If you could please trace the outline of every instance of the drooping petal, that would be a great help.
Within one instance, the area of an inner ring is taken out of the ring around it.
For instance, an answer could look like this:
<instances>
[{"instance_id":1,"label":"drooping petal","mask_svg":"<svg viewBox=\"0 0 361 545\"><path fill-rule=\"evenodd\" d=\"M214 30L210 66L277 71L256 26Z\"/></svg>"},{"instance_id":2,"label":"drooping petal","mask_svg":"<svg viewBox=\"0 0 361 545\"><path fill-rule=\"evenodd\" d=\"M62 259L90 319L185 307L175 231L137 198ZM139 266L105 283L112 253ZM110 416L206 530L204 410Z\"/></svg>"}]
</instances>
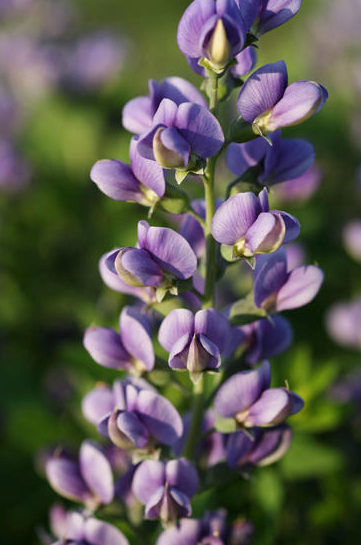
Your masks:
<instances>
[{"instance_id":1,"label":"drooping petal","mask_svg":"<svg viewBox=\"0 0 361 545\"><path fill-rule=\"evenodd\" d=\"M142 184L153 191L159 197L163 197L165 190L165 181L163 169L154 161L145 159L142 155L139 154L138 147L138 138L133 137L131 141L129 154L133 173Z\"/></svg>"},{"instance_id":2,"label":"drooping petal","mask_svg":"<svg viewBox=\"0 0 361 545\"><path fill-rule=\"evenodd\" d=\"M116 369L123 369L128 367L129 363L129 356L122 343L120 336L113 330L109 328L95 326L87 329L84 335L83 342L84 346L94 360L99 364L105 367Z\"/></svg>"},{"instance_id":3,"label":"drooping petal","mask_svg":"<svg viewBox=\"0 0 361 545\"><path fill-rule=\"evenodd\" d=\"M257 18L261 10L263 0L235 0L238 5L248 31L250 29Z\"/></svg>"},{"instance_id":4,"label":"drooping petal","mask_svg":"<svg viewBox=\"0 0 361 545\"><path fill-rule=\"evenodd\" d=\"M174 309L165 317L159 329L158 338L161 345L169 352L170 352L175 343L185 334L193 334L194 330L194 317L192 311L185 309Z\"/></svg>"},{"instance_id":5,"label":"drooping petal","mask_svg":"<svg viewBox=\"0 0 361 545\"><path fill-rule=\"evenodd\" d=\"M52 487L56 492L69 499L82 502L85 502L89 500L91 496L88 487L83 478L80 472L78 463L66 456L54 456L46 462L46 475L49 482Z\"/></svg>"},{"instance_id":6,"label":"drooping petal","mask_svg":"<svg viewBox=\"0 0 361 545\"><path fill-rule=\"evenodd\" d=\"M150 371L154 366L154 359L155 361L153 346L151 336L150 323L146 316L137 309L133 307L124 307L120 317L120 324L121 338L124 346L129 354L134 358L142 363L147 371Z\"/></svg>"},{"instance_id":7,"label":"drooping petal","mask_svg":"<svg viewBox=\"0 0 361 545\"><path fill-rule=\"evenodd\" d=\"M162 396L148 390L143 390L139 392L137 403L137 411L146 427L152 435L162 443L169 445L173 443L179 439L183 432L183 422L178 412L168 400Z\"/></svg>"},{"instance_id":8,"label":"drooping petal","mask_svg":"<svg viewBox=\"0 0 361 545\"><path fill-rule=\"evenodd\" d=\"M168 360L169 366L173 369L187 369L187 364L189 349L193 338L192 334L186 333L175 342L170 351Z\"/></svg>"},{"instance_id":9,"label":"drooping petal","mask_svg":"<svg viewBox=\"0 0 361 545\"><path fill-rule=\"evenodd\" d=\"M165 484L165 465L162 461L148 460L142 462L135 472L132 485L133 492L142 504L146 504L154 493Z\"/></svg>"},{"instance_id":10,"label":"drooping petal","mask_svg":"<svg viewBox=\"0 0 361 545\"><path fill-rule=\"evenodd\" d=\"M286 88L288 79L286 66L283 60L278 62L265 65L254 72L248 79L242 88L237 101L238 110L244 119L251 123L259 116L274 106L282 97Z\"/></svg>"},{"instance_id":11,"label":"drooping petal","mask_svg":"<svg viewBox=\"0 0 361 545\"><path fill-rule=\"evenodd\" d=\"M228 168L235 174L238 176L242 175L250 168L260 164L265 157L270 147L266 140L262 138L258 138L242 144L230 143L227 152L226 160Z\"/></svg>"},{"instance_id":12,"label":"drooping petal","mask_svg":"<svg viewBox=\"0 0 361 545\"><path fill-rule=\"evenodd\" d=\"M173 230L168 228L154 227L150 227L147 232L146 249L163 269L164 269L180 279L186 279L193 275L197 267L197 258L187 241L180 235Z\"/></svg>"},{"instance_id":13,"label":"drooping petal","mask_svg":"<svg viewBox=\"0 0 361 545\"><path fill-rule=\"evenodd\" d=\"M190 498L194 495L198 488L199 482L198 474L192 463L184 458L179 458L181 459L169 461L166 466L166 479L169 485L173 486L185 494Z\"/></svg>"},{"instance_id":14,"label":"drooping petal","mask_svg":"<svg viewBox=\"0 0 361 545\"><path fill-rule=\"evenodd\" d=\"M267 0L262 8L258 25L258 34L263 34L283 24L296 15L301 7L302 0Z\"/></svg>"},{"instance_id":15,"label":"drooping petal","mask_svg":"<svg viewBox=\"0 0 361 545\"><path fill-rule=\"evenodd\" d=\"M118 250L109 252L102 256L99 262L99 271L102 279L107 286L112 289L121 293L125 293L137 297L141 300L148 303L150 298L146 288L132 286L123 281L116 272L114 265L115 260L119 252L119 248Z\"/></svg>"},{"instance_id":16,"label":"drooping petal","mask_svg":"<svg viewBox=\"0 0 361 545\"><path fill-rule=\"evenodd\" d=\"M278 249L284 241L286 230L285 222L280 214L275 213L273 211L270 213L262 212L246 233L246 249L252 253L250 254L269 253Z\"/></svg>"},{"instance_id":17,"label":"drooping petal","mask_svg":"<svg viewBox=\"0 0 361 545\"><path fill-rule=\"evenodd\" d=\"M104 504L109 504L113 500L114 494L114 487L112 471L110 464L104 454L93 444L89 441L83 441L79 454L79 463L82 476L87 485L94 495Z\"/></svg>"},{"instance_id":18,"label":"drooping petal","mask_svg":"<svg viewBox=\"0 0 361 545\"><path fill-rule=\"evenodd\" d=\"M203 26L212 15L214 15L216 7L214 0L194 0L185 11L178 25L177 38L178 45L181 51L187 56L195 58L198 58L202 56L202 50L199 41L199 37L202 31Z\"/></svg>"},{"instance_id":19,"label":"drooping petal","mask_svg":"<svg viewBox=\"0 0 361 545\"><path fill-rule=\"evenodd\" d=\"M324 104L328 96L326 89L321 85L312 81L299 81L292 84L286 89L283 97L278 102L273 109L270 117L267 123L268 130L273 131L279 128L300 124L319 111Z\"/></svg>"},{"instance_id":20,"label":"drooping petal","mask_svg":"<svg viewBox=\"0 0 361 545\"><path fill-rule=\"evenodd\" d=\"M196 312L194 329L196 334L202 334L218 347L219 351L222 353L225 348L226 343L230 334L230 328L229 323L226 317L215 309L207 309Z\"/></svg>"},{"instance_id":21,"label":"drooping petal","mask_svg":"<svg viewBox=\"0 0 361 545\"><path fill-rule=\"evenodd\" d=\"M100 385L88 393L82 400L82 411L85 417L92 423L97 425L105 416L113 411L115 407L115 400L112 389L105 385Z\"/></svg>"},{"instance_id":22,"label":"drooping petal","mask_svg":"<svg viewBox=\"0 0 361 545\"><path fill-rule=\"evenodd\" d=\"M125 129L134 134L141 134L147 131L151 127L152 123L153 112L151 110L151 101L149 97L143 96L131 100L124 106L122 114L122 123Z\"/></svg>"},{"instance_id":23,"label":"drooping petal","mask_svg":"<svg viewBox=\"0 0 361 545\"><path fill-rule=\"evenodd\" d=\"M287 319L282 316L274 315L271 321L267 319L262 319L254 325L254 332L251 334L254 339L251 344L247 349L245 356L247 363L254 365L262 360L271 358L285 351L290 345L292 341L292 329L290 324Z\"/></svg>"},{"instance_id":24,"label":"drooping petal","mask_svg":"<svg viewBox=\"0 0 361 545\"><path fill-rule=\"evenodd\" d=\"M178 109L178 105L174 102L168 98L164 98L161 102L154 116L153 125L157 126L158 125L162 125L168 127L174 126L175 125Z\"/></svg>"},{"instance_id":25,"label":"drooping petal","mask_svg":"<svg viewBox=\"0 0 361 545\"><path fill-rule=\"evenodd\" d=\"M193 152L201 157L206 158L213 156L220 150L224 142L224 137L221 126L218 121L209 110L197 104L189 103L182 103L178 108L175 124L181 134L189 144Z\"/></svg>"},{"instance_id":26,"label":"drooping petal","mask_svg":"<svg viewBox=\"0 0 361 545\"><path fill-rule=\"evenodd\" d=\"M264 170L264 174L260 180L271 184L275 184L296 178L300 176L310 168L314 160L315 155L313 146L307 141L299 139L282 139L280 143L276 157L274 157L273 148L269 147L269 151L265 157ZM274 162L272 158L276 159Z\"/></svg>"},{"instance_id":27,"label":"drooping petal","mask_svg":"<svg viewBox=\"0 0 361 545\"><path fill-rule=\"evenodd\" d=\"M287 269L287 263L286 254L284 248L278 249L278 251L268 255L263 256L257 260L256 268L254 272L254 300L256 305L261 308L263 304L267 304L270 298L275 298L277 294L288 278Z\"/></svg>"},{"instance_id":28,"label":"drooping petal","mask_svg":"<svg viewBox=\"0 0 361 545\"><path fill-rule=\"evenodd\" d=\"M238 61L236 65L231 66L231 71L234 76L238 77L242 77L253 69L256 64L257 60L257 56L255 48L251 46L248 46L240 53L235 56L235 60Z\"/></svg>"},{"instance_id":29,"label":"drooping petal","mask_svg":"<svg viewBox=\"0 0 361 545\"><path fill-rule=\"evenodd\" d=\"M216 413L226 418L235 416L238 413L249 409L259 398L264 390L269 387L270 379L270 365L266 360L260 368L249 371L245 371L235 374L224 383L219 389L214 400L214 405Z\"/></svg>"},{"instance_id":30,"label":"drooping petal","mask_svg":"<svg viewBox=\"0 0 361 545\"><path fill-rule=\"evenodd\" d=\"M161 268L150 256L146 250L135 248L128 248L122 252L121 257L118 253L115 264L118 274L127 282L129 276L130 283L146 286L156 286L162 281L163 277Z\"/></svg>"},{"instance_id":31,"label":"drooping petal","mask_svg":"<svg viewBox=\"0 0 361 545\"><path fill-rule=\"evenodd\" d=\"M128 541L122 533L115 527L107 522L101 521L91 517L86 520L84 529L86 542L92 545L129 545Z\"/></svg>"},{"instance_id":32,"label":"drooping petal","mask_svg":"<svg viewBox=\"0 0 361 545\"><path fill-rule=\"evenodd\" d=\"M277 296L276 308L280 311L289 309L298 308L307 304L314 299L322 284L324 277L322 270L315 266L311 265L295 268L289 275L287 281L280 289Z\"/></svg>"},{"instance_id":33,"label":"drooping petal","mask_svg":"<svg viewBox=\"0 0 361 545\"><path fill-rule=\"evenodd\" d=\"M285 424L283 424L274 428L264 430L256 446L249 455L249 463L263 467L279 460L283 456L290 446L292 439L292 430Z\"/></svg>"},{"instance_id":34,"label":"drooping petal","mask_svg":"<svg viewBox=\"0 0 361 545\"><path fill-rule=\"evenodd\" d=\"M144 448L148 445L149 441L149 435L148 431L146 427L140 420L135 412L125 411L119 414L116 420L117 425L121 433L125 435L135 446L135 447L140 449Z\"/></svg>"},{"instance_id":35,"label":"drooping petal","mask_svg":"<svg viewBox=\"0 0 361 545\"><path fill-rule=\"evenodd\" d=\"M230 435L227 444L227 462L230 467L236 469L234 468L240 467L248 462L248 458L251 452L255 445L255 440L252 440L247 434L242 431L240 431Z\"/></svg>"},{"instance_id":36,"label":"drooping petal","mask_svg":"<svg viewBox=\"0 0 361 545\"><path fill-rule=\"evenodd\" d=\"M252 192L240 193L231 197L220 206L213 217L211 230L214 238L221 243L232 245L245 236L246 232L254 222L261 211L259 200Z\"/></svg>"},{"instance_id":37,"label":"drooping petal","mask_svg":"<svg viewBox=\"0 0 361 545\"><path fill-rule=\"evenodd\" d=\"M115 200L129 202L135 202L142 203L144 198L140 190L139 182L135 177L130 166L115 159L109 160L105 159L103 160L99 160L92 168L90 176L92 180L99 188L99 189L109 197Z\"/></svg>"},{"instance_id":38,"label":"drooping petal","mask_svg":"<svg viewBox=\"0 0 361 545\"><path fill-rule=\"evenodd\" d=\"M251 407L247 416L246 423L245 425L249 427L258 426L273 426L281 423L291 414L292 406L292 400L288 391L284 388L272 388L264 391L259 398Z\"/></svg>"}]
</instances>

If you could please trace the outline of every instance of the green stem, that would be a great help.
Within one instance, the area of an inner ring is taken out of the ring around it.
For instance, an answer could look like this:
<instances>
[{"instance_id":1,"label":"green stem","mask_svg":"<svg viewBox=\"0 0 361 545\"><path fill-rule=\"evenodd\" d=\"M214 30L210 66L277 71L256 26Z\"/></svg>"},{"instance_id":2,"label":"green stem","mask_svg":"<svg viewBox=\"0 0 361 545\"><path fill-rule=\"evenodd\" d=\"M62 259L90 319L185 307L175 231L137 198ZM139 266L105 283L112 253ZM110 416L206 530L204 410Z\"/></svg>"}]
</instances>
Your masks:
<instances>
[{"instance_id":1,"label":"green stem","mask_svg":"<svg viewBox=\"0 0 361 545\"><path fill-rule=\"evenodd\" d=\"M206 216L204 228L204 232L206 240L206 266L205 289L203 301L203 309L214 307L215 284L216 274L215 268L216 254L216 243L211 234L211 225L215 210L214 182L215 168L219 153L213 157L209 159L203 180L204 181L206 208ZM204 387L205 379L203 373L199 380L194 384L193 389L192 416L190 428L184 450L184 455L191 460L194 459L195 448L199 442L201 431L204 409ZM213 77L212 84L212 90L210 100L210 111L216 116L218 103L218 79Z\"/></svg>"},{"instance_id":2,"label":"green stem","mask_svg":"<svg viewBox=\"0 0 361 545\"><path fill-rule=\"evenodd\" d=\"M187 210L187 214L193 217L200 223L203 228L205 228L205 220L198 214L192 209L191 208Z\"/></svg>"}]
</instances>

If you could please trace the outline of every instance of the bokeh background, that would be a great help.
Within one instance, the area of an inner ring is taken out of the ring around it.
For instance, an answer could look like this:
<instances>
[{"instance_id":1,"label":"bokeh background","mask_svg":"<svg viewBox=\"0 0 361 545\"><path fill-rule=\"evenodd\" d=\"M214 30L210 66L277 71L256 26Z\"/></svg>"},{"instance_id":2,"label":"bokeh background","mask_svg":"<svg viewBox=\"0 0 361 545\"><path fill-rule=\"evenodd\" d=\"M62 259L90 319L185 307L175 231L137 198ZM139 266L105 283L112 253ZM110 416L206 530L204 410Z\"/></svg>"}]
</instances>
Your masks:
<instances>
[{"instance_id":1,"label":"bokeh background","mask_svg":"<svg viewBox=\"0 0 361 545\"><path fill-rule=\"evenodd\" d=\"M26 0L0 1L0 273L0 457L1 509L0 542L6 545L39 544L34 527L47 524L47 508L57 498L41 474L41 448L61 443L78 445L85 435L94 434L80 414L80 399L98 380L112 380L116 374L96 366L82 346L82 331L93 322L114 326L126 298L105 288L98 273L98 259L108 249L134 243L136 222L147 213L140 206L118 203L101 194L89 178L90 167L98 158L111 157L126 161L130 135L121 128L121 108L130 98L147 93L147 80L180 74L199 86L200 80L190 69L176 45L176 27L188 1L159 0L131 2L123 0ZM243 514L256 525L255 545L358 543L361 506L361 420L360 351L356 348L341 347L326 333L325 315L335 301L354 298L361 290L361 264L347 254L342 241L342 229L349 220L360 217L361 183L356 177L361 160L361 0L305 0L298 17L263 37L260 44L259 63L286 60L291 80L314 79L326 85L331 96L322 113L301 126L287 130L287 136L308 138L314 145L324 178L316 193L306 201L284 204L302 223L301 239L309 262L318 263L326 272L325 284L313 304L288 314L295 331L295 343L285 354L274 359L273 367L278 382L287 378L292 388L306 399L306 409L292 421L296 436L288 455L277 465L255 471L250 482L238 478L232 485L200 499L198 509L205 500L215 507L226 505L233 515ZM348 388L343 382L352 373Z\"/></svg>"}]
</instances>

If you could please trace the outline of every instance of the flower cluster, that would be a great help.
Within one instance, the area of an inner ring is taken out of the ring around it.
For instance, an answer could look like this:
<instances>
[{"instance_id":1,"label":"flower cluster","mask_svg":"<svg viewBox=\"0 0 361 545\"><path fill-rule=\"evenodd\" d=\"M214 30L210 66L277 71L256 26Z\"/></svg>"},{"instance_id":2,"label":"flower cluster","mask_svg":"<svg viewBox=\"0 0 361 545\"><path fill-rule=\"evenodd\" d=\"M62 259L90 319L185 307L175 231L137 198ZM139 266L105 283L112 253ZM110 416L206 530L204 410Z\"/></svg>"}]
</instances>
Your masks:
<instances>
[{"instance_id":1,"label":"flower cluster","mask_svg":"<svg viewBox=\"0 0 361 545\"><path fill-rule=\"evenodd\" d=\"M60 542L93 543L107 545L128 543L118 530L94 518L95 509L112 501L114 494L125 504L126 513L142 503L145 519L160 519L164 529L157 531L156 544L248 544L252 534L252 524L242 519L228 520L226 511L206 512L201 519L192 519L192 496L212 485L209 467L218 465L237 476L254 467L273 463L286 453L293 436L287 420L303 408L303 400L286 385L271 386L271 366L268 360L287 349L293 339L291 325L279 312L307 305L317 295L324 277L318 266L297 264L286 248L300 234L300 224L293 215L269 206L268 186L308 176L314 160L314 149L307 141L284 138L280 130L307 120L323 107L328 93L321 84L309 80L288 84L287 68L283 61L259 67L247 80L241 79L256 64L255 44L263 34L285 23L298 12L302 0L194 0L183 14L178 27L178 45L193 69L205 78L202 87L210 102L191 84L178 76L149 82L149 94L130 101L123 109L123 126L133 134L130 145L130 165L115 159L102 159L93 166L90 177L105 195L118 201L135 202L149 209L148 221L139 220L136 245L109 250L99 262L103 281L112 289L136 299L121 310L119 332L104 326L90 326L84 334L84 346L96 363L122 373L111 385L99 384L85 396L82 406L84 417L94 425L105 441L101 448L86 440L81 447L78 460L56 451L47 462L46 471L50 484L61 494L86 506L86 510L71 515ZM225 271L239 263L252 268L253 286L246 298L231 298ZM176 385L191 401L191 411L183 414L158 389L164 383ZM237 103L238 117L230 123L227 132L218 115L221 103L239 86ZM229 169L238 177L223 188L216 176L216 164L223 152ZM150 225L154 214L165 212L172 227ZM204 183L204 199L192 200L196 176ZM121 472L114 466L114 449L127 461ZM118 473L119 480L114 486L112 473ZM246 181L247 191L239 190ZM166 382L159 382L159 371Z\"/></svg>"}]
</instances>

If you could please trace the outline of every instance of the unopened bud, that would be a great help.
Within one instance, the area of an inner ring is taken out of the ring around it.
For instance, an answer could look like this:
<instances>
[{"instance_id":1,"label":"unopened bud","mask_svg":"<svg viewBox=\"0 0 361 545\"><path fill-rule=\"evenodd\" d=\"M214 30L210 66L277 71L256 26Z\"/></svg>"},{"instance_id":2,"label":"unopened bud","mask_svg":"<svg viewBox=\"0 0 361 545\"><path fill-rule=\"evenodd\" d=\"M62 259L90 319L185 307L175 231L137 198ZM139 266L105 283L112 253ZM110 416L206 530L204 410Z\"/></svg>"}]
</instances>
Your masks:
<instances>
[{"instance_id":1,"label":"unopened bud","mask_svg":"<svg viewBox=\"0 0 361 545\"><path fill-rule=\"evenodd\" d=\"M161 139L161 135L164 129L165 128L160 127L156 132L153 139L153 151L155 159L159 165L165 168L184 168L184 162L182 156L176 152L167 148L163 143Z\"/></svg>"},{"instance_id":2,"label":"unopened bud","mask_svg":"<svg viewBox=\"0 0 361 545\"><path fill-rule=\"evenodd\" d=\"M231 50L224 25L222 19L218 19L218 20L208 44L207 49L207 53L210 60L217 68L221 68L227 65L227 64L230 59Z\"/></svg>"}]
</instances>

